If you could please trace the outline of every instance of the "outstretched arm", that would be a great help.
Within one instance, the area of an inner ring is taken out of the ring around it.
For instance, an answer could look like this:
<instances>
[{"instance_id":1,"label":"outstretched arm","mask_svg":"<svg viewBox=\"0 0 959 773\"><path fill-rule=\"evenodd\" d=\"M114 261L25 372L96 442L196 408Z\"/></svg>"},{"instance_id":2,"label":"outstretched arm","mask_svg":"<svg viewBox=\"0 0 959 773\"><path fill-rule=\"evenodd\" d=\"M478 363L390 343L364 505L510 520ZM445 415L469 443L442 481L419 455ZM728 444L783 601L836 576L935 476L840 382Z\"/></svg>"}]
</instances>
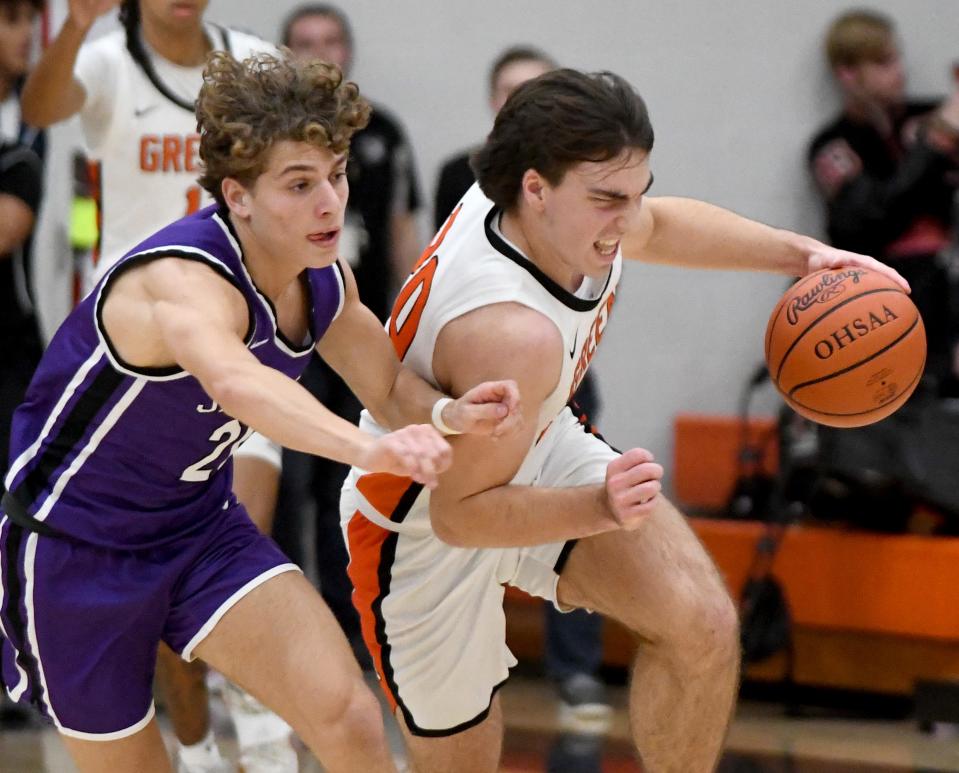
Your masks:
<instances>
[{"instance_id":1,"label":"outstretched arm","mask_svg":"<svg viewBox=\"0 0 959 773\"><path fill-rule=\"evenodd\" d=\"M871 257L833 248L813 238L768 226L707 203L691 199L668 197L651 197L645 199L639 227L622 242L624 257L650 262L714 269L766 271L794 276L802 276L824 268L851 266L868 268L884 274L908 291L908 284L898 273Z\"/></svg>"},{"instance_id":2,"label":"outstretched arm","mask_svg":"<svg viewBox=\"0 0 959 773\"><path fill-rule=\"evenodd\" d=\"M413 423L430 423L433 407L444 395L399 361L390 340L379 321L360 301L352 272L342 264L346 293L343 310L317 345L317 351L343 379L380 424L394 429ZM514 381L504 380L478 384L442 410L442 419L449 428L462 432L488 434L496 437L513 432L518 422L518 393Z\"/></svg>"},{"instance_id":3,"label":"outstretched arm","mask_svg":"<svg viewBox=\"0 0 959 773\"><path fill-rule=\"evenodd\" d=\"M96 18L117 6L120 0L70 0L68 16L54 41L48 46L27 79L21 98L21 102L24 121L32 126L45 127L70 117L80 111L87 97L84 88L74 76L74 68L79 50Z\"/></svg>"},{"instance_id":4,"label":"outstretched arm","mask_svg":"<svg viewBox=\"0 0 959 773\"><path fill-rule=\"evenodd\" d=\"M363 469L405 475L432 487L438 473L450 464L450 447L432 427L417 425L376 439L330 412L294 380L258 361L242 342L248 322L247 306L240 292L206 265L172 258L159 259L120 275L105 301L103 316L106 332L122 359L138 367L178 366L191 373L227 414L289 448L356 465Z\"/></svg>"}]
</instances>

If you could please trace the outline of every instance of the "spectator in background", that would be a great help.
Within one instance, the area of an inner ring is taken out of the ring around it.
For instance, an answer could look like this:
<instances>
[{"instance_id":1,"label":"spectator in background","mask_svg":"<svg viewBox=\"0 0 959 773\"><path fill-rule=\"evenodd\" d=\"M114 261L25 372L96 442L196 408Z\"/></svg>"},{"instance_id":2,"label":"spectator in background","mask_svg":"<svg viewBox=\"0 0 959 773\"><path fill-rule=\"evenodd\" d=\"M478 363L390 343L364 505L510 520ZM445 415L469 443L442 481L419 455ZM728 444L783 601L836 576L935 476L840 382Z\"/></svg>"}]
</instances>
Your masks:
<instances>
[{"instance_id":1,"label":"spectator in background","mask_svg":"<svg viewBox=\"0 0 959 773\"><path fill-rule=\"evenodd\" d=\"M928 336L929 356L926 372L940 390L955 377L953 361L959 317L951 311L947 275L940 255L948 245L952 229L959 154L959 82L944 101L907 99L905 70L893 22L883 15L865 9L843 13L831 24L825 42L826 57L843 99L842 113L815 135L808 152L808 162L826 207L828 236L835 247L874 255L901 273L912 286L912 296L922 315Z\"/></svg>"},{"instance_id":2,"label":"spectator in background","mask_svg":"<svg viewBox=\"0 0 959 773\"><path fill-rule=\"evenodd\" d=\"M43 134L22 122L19 94L27 72L35 22L43 7L43 0L0 0L0 350L3 354L3 367L0 371L0 469L7 469L11 420L14 409L22 400L42 352L42 342L30 293L30 240L39 207L42 183ZM0 692L0 727L22 723L26 716L22 710L12 705L4 692Z\"/></svg>"},{"instance_id":3,"label":"spectator in background","mask_svg":"<svg viewBox=\"0 0 959 773\"><path fill-rule=\"evenodd\" d=\"M602 729L610 715L604 685L598 675L602 660L602 618L583 609L564 614L557 611L553 604L545 603L544 607L546 622L544 664L547 675L557 686L562 703L562 720L567 729L578 730ZM557 68L557 63L545 53L531 46L517 45L506 49L495 60L489 72L489 103L492 114L496 115L516 88L525 82ZM469 159L478 147L457 154L444 163L439 174L434 207L434 224L438 230L476 179ZM598 422L599 400L594 374L588 371L574 398L578 415L585 414L593 424Z\"/></svg>"},{"instance_id":4,"label":"spectator in background","mask_svg":"<svg viewBox=\"0 0 959 773\"><path fill-rule=\"evenodd\" d=\"M401 125L376 102L368 126L353 135L347 172L350 189L340 253L353 270L362 301L382 322L389 316L394 292L409 272L422 247L417 224L420 197L411 151ZM367 669L372 665L360 634L358 617L350 601L352 589L346 571L348 558L339 527L339 496L348 467L328 460L285 451L277 540L292 558L303 564L302 536L306 530L298 518L312 504L315 508L315 540L316 564L321 594L342 626L361 664ZM293 9L282 26L280 42L300 58L326 60L339 66L347 78L354 59L354 39L348 18L339 8L328 4L306 4ZM357 424L362 406L340 378L316 356L301 381L330 411Z\"/></svg>"}]
</instances>

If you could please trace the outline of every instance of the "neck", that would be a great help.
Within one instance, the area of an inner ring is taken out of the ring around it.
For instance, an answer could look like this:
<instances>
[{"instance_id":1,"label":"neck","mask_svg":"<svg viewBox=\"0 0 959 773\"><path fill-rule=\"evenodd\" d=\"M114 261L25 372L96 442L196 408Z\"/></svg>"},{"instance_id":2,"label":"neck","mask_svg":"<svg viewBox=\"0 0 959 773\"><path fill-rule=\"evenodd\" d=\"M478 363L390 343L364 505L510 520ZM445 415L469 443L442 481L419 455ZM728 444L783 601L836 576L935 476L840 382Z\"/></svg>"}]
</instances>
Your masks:
<instances>
[{"instance_id":1,"label":"neck","mask_svg":"<svg viewBox=\"0 0 959 773\"><path fill-rule=\"evenodd\" d=\"M891 132L893 122L892 117L894 111L884 106L880 102L873 100L868 100L852 97L848 97L845 101L845 112L854 122L870 124L875 127L881 134L885 135Z\"/></svg>"},{"instance_id":2,"label":"neck","mask_svg":"<svg viewBox=\"0 0 959 773\"><path fill-rule=\"evenodd\" d=\"M550 246L547 240L540 236L532 215L519 209L504 213L500 221L500 229L503 235L518 248L536 266L560 286L574 293L583 281L583 275L573 271L567 266Z\"/></svg>"},{"instance_id":3,"label":"neck","mask_svg":"<svg viewBox=\"0 0 959 773\"><path fill-rule=\"evenodd\" d=\"M296 281L303 270L302 266L286 263L280 258L270 253L258 239L247 223L231 213L229 217L242 249L244 265L257 288L276 306L279 300L289 288Z\"/></svg>"},{"instance_id":4,"label":"neck","mask_svg":"<svg viewBox=\"0 0 959 773\"><path fill-rule=\"evenodd\" d=\"M149 47L160 56L176 65L190 67L202 65L212 47L201 24L185 29L177 29L166 26L144 16L141 22L142 35Z\"/></svg>"}]
</instances>

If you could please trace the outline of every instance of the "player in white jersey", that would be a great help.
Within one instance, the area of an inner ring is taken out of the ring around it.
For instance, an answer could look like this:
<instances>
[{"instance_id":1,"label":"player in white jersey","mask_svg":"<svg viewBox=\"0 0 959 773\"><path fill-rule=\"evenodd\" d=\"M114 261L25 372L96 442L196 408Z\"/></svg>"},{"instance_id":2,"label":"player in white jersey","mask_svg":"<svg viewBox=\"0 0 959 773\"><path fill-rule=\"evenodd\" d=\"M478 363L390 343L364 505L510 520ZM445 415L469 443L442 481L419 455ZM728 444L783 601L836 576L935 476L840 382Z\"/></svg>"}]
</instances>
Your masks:
<instances>
[{"instance_id":1,"label":"player in white jersey","mask_svg":"<svg viewBox=\"0 0 959 773\"><path fill-rule=\"evenodd\" d=\"M454 437L455 461L432 492L407 479L353 470L344 487L342 513L356 602L381 682L404 727L415 771L494 771L500 754L502 719L496 692L515 661L504 642L504 583L554 602L559 609L584 608L607 614L639 635L630 694L631 730L646 770L704 773L715 768L736 693L739 654L736 609L708 556L677 510L660 494L663 470L643 448L616 453L564 406L590 363L610 317L623 257L712 268L764 270L799 276L832 265L862 265L903 279L871 258L831 249L818 241L756 223L710 205L686 199L647 198L653 131L642 99L619 76L559 70L527 82L510 97L473 164L479 183L464 196L419 262L396 302L388 328L396 349L413 371L453 395L485 379L509 377L520 384L525 429L507 440ZM383 432L367 415L360 426Z\"/></svg>"},{"instance_id":2,"label":"player in white jersey","mask_svg":"<svg viewBox=\"0 0 959 773\"><path fill-rule=\"evenodd\" d=\"M198 184L199 148L194 102L202 84L203 64L210 50L226 50L241 60L257 52L276 52L275 46L254 36L202 21L208 0L70 0L68 18L25 85L23 111L36 125L45 126L79 113L98 207L99 239L83 280L86 293L122 255L159 228L214 201ZM180 741L186 746L184 757L212 751L202 663L184 664L170 651L161 647L160 679ZM235 491L262 532L270 533L279 483L281 448L257 432L236 450ZM248 733L250 703L231 691L233 713L243 746L276 736L284 745L288 730L282 722L261 721ZM87 43L85 37L95 18L119 5L122 28ZM287 747L286 756L292 760L292 747Z\"/></svg>"}]
</instances>

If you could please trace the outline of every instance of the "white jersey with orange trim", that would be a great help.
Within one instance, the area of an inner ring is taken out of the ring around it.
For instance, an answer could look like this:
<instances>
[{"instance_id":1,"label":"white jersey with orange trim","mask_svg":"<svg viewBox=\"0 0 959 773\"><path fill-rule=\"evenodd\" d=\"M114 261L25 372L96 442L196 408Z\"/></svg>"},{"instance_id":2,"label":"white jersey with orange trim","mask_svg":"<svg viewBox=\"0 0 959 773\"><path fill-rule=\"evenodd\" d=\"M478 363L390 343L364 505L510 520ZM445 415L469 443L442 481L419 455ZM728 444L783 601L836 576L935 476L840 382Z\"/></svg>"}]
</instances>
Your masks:
<instances>
[{"instance_id":1,"label":"white jersey with orange trim","mask_svg":"<svg viewBox=\"0 0 959 773\"><path fill-rule=\"evenodd\" d=\"M95 257L96 263L86 291L124 254L150 234L164 226L213 202L197 183L199 171L199 137L192 105L201 89L203 67L180 67L149 51L150 60L160 82L177 101L162 92L127 49L125 31L117 30L81 46L73 74L85 89L85 101L80 114L99 210L100 237ZM240 60L258 52L277 52L273 45L248 34L205 24L207 36L216 50L227 50Z\"/></svg>"},{"instance_id":2,"label":"white jersey with orange trim","mask_svg":"<svg viewBox=\"0 0 959 773\"><path fill-rule=\"evenodd\" d=\"M477 308L500 303L519 303L542 313L556 325L563 337L564 351L561 376L553 392L542 403L534 443L512 482L518 485L532 485L543 462L536 451L583 378L607 324L622 268L622 254L617 255L608 273L599 279L586 278L575 295L554 282L504 237L499 227L500 211L474 183L427 249L399 294L387 327L398 356L421 377L437 387L431 364L437 339L446 324ZM428 491L424 489L400 523L382 504L363 501L362 513L381 526L396 531L421 534L430 530L428 511ZM379 435L385 432L365 410L360 421L360 428ZM375 480L364 481L362 471L354 470L352 477L360 493Z\"/></svg>"}]
</instances>

